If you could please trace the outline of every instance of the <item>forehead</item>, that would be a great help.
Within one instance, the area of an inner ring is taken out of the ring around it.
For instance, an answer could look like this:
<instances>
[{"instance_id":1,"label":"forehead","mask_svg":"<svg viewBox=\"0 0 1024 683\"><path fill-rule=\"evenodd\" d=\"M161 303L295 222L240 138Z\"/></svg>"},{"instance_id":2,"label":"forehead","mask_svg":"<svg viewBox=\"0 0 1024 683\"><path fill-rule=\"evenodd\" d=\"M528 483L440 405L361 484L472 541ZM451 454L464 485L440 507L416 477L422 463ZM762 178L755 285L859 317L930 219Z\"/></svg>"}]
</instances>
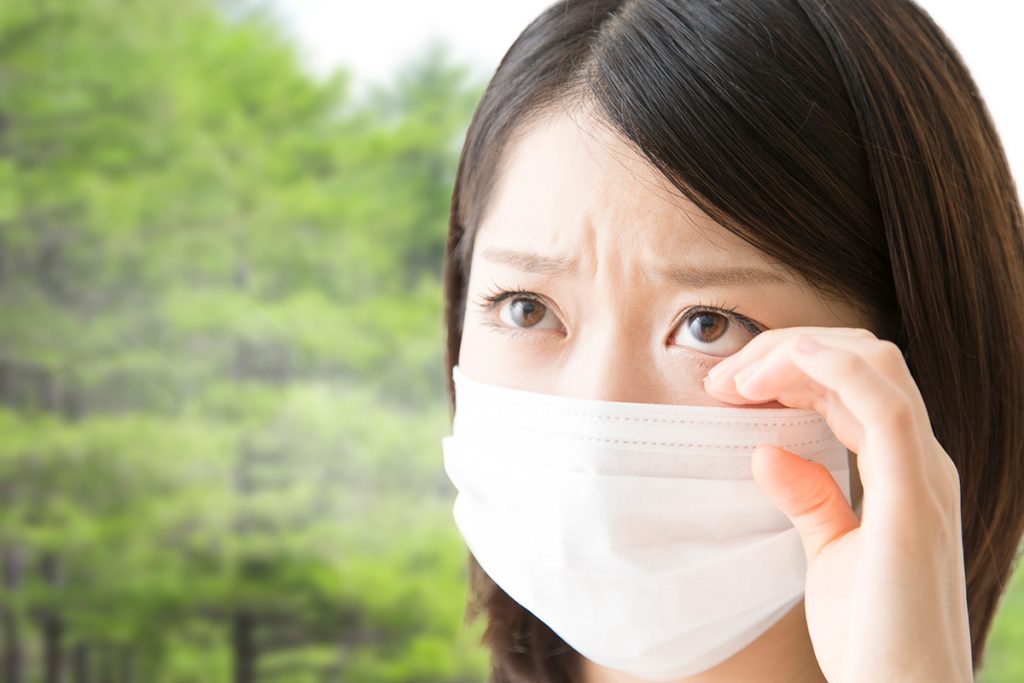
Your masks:
<instances>
[{"instance_id":1,"label":"forehead","mask_svg":"<svg viewBox=\"0 0 1024 683\"><path fill-rule=\"evenodd\" d=\"M538 251L566 254L589 249L641 251L655 261L664 261L680 253L717 262L756 264L782 271L786 270L743 239L720 226L678 191L645 157L597 117L587 112L556 109L525 125L507 145L501 173L491 195L489 206L475 241L477 249L488 246L519 247L527 245Z\"/></svg>"}]
</instances>

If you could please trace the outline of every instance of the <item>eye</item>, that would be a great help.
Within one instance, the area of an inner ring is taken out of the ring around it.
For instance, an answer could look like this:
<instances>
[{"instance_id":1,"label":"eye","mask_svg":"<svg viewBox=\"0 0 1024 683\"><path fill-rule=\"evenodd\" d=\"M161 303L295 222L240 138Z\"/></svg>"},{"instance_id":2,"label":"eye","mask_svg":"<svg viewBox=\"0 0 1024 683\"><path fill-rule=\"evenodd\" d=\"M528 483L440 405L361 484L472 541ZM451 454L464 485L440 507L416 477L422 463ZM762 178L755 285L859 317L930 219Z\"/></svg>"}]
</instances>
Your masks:
<instances>
[{"instance_id":1,"label":"eye","mask_svg":"<svg viewBox=\"0 0 1024 683\"><path fill-rule=\"evenodd\" d=\"M479 298L476 305L487 314L497 309L497 318L501 322L485 321L486 324L504 331L512 332L536 329L561 329L562 326L557 317L539 295L520 289L511 290L499 288Z\"/></svg>"},{"instance_id":2,"label":"eye","mask_svg":"<svg viewBox=\"0 0 1024 683\"><path fill-rule=\"evenodd\" d=\"M506 305L499 307L498 312L499 320L511 327L549 329L558 329L560 325L555 317L544 303L537 299L523 296L515 296L508 299Z\"/></svg>"},{"instance_id":3,"label":"eye","mask_svg":"<svg viewBox=\"0 0 1024 683\"><path fill-rule=\"evenodd\" d=\"M688 310L671 336L672 342L714 356L728 356L738 351L755 336L765 330L760 325L731 309L725 309L718 307L702 307Z\"/></svg>"}]
</instances>

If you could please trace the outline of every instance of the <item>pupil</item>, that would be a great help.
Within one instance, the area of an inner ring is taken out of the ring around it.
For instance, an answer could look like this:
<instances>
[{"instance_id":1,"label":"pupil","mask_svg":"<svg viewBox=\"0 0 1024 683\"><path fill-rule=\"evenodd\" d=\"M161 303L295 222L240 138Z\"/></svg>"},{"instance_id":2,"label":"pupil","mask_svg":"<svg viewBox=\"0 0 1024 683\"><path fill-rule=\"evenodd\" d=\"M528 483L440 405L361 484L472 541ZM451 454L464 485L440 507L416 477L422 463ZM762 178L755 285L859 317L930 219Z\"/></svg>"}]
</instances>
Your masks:
<instances>
[{"instance_id":1,"label":"pupil","mask_svg":"<svg viewBox=\"0 0 1024 683\"><path fill-rule=\"evenodd\" d=\"M723 334L729 322L722 317L715 314L707 313L700 313L693 319L697 324L697 330L693 330L693 325L691 322L691 330L700 341L705 342L713 342Z\"/></svg>"},{"instance_id":2,"label":"pupil","mask_svg":"<svg viewBox=\"0 0 1024 683\"><path fill-rule=\"evenodd\" d=\"M517 324L528 327L536 323L542 315L543 306L532 300L519 298L512 301L512 316Z\"/></svg>"}]
</instances>

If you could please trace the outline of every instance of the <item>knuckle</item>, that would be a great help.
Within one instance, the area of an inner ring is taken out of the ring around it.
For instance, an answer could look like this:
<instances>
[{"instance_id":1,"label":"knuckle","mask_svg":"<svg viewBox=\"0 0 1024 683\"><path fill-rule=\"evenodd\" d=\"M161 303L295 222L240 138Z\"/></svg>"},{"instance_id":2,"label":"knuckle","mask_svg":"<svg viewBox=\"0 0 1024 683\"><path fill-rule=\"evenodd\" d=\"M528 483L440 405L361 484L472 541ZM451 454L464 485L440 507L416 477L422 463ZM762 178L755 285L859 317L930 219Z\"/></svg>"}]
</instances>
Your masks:
<instances>
[{"instance_id":1,"label":"knuckle","mask_svg":"<svg viewBox=\"0 0 1024 683\"><path fill-rule=\"evenodd\" d=\"M842 371L849 374L860 373L869 369L867 361L859 354L851 352L840 354L837 363Z\"/></svg>"},{"instance_id":2,"label":"knuckle","mask_svg":"<svg viewBox=\"0 0 1024 683\"><path fill-rule=\"evenodd\" d=\"M906 361L903 356L903 350L891 341L884 339L870 346L868 354L871 359L871 365L875 367L885 376L891 378L896 377L905 372Z\"/></svg>"},{"instance_id":3,"label":"knuckle","mask_svg":"<svg viewBox=\"0 0 1024 683\"><path fill-rule=\"evenodd\" d=\"M905 396L901 394L886 404L881 419L884 425L891 430L904 431L914 426L915 412L911 401Z\"/></svg>"},{"instance_id":4,"label":"knuckle","mask_svg":"<svg viewBox=\"0 0 1024 683\"><path fill-rule=\"evenodd\" d=\"M902 371L906 364L903 351L898 345L891 341L887 340L880 340L875 346L875 354L883 369L889 372Z\"/></svg>"}]
</instances>

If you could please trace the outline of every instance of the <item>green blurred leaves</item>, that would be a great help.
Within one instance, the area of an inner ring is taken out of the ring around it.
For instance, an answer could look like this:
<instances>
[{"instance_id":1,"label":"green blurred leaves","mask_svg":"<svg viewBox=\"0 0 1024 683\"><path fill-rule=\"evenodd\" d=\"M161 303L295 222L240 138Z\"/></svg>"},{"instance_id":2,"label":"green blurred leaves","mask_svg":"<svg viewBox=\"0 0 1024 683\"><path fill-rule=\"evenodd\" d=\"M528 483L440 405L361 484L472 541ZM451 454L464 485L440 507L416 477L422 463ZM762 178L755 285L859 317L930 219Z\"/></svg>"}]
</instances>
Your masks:
<instances>
[{"instance_id":1,"label":"green blurred leaves","mask_svg":"<svg viewBox=\"0 0 1024 683\"><path fill-rule=\"evenodd\" d=\"M440 281L448 202L461 136L481 87L435 43L405 67L392 87L355 102L343 71L320 83L301 71L295 52L266 15L237 3L59 0L0 6L0 412L0 624L31 669L45 673L53 666L41 648L56 646L73 680L121 671L145 681L479 681L486 666L476 629L462 625L465 551L449 515L452 493L440 467L440 438L448 428L444 399Z\"/></svg>"}]
</instances>

